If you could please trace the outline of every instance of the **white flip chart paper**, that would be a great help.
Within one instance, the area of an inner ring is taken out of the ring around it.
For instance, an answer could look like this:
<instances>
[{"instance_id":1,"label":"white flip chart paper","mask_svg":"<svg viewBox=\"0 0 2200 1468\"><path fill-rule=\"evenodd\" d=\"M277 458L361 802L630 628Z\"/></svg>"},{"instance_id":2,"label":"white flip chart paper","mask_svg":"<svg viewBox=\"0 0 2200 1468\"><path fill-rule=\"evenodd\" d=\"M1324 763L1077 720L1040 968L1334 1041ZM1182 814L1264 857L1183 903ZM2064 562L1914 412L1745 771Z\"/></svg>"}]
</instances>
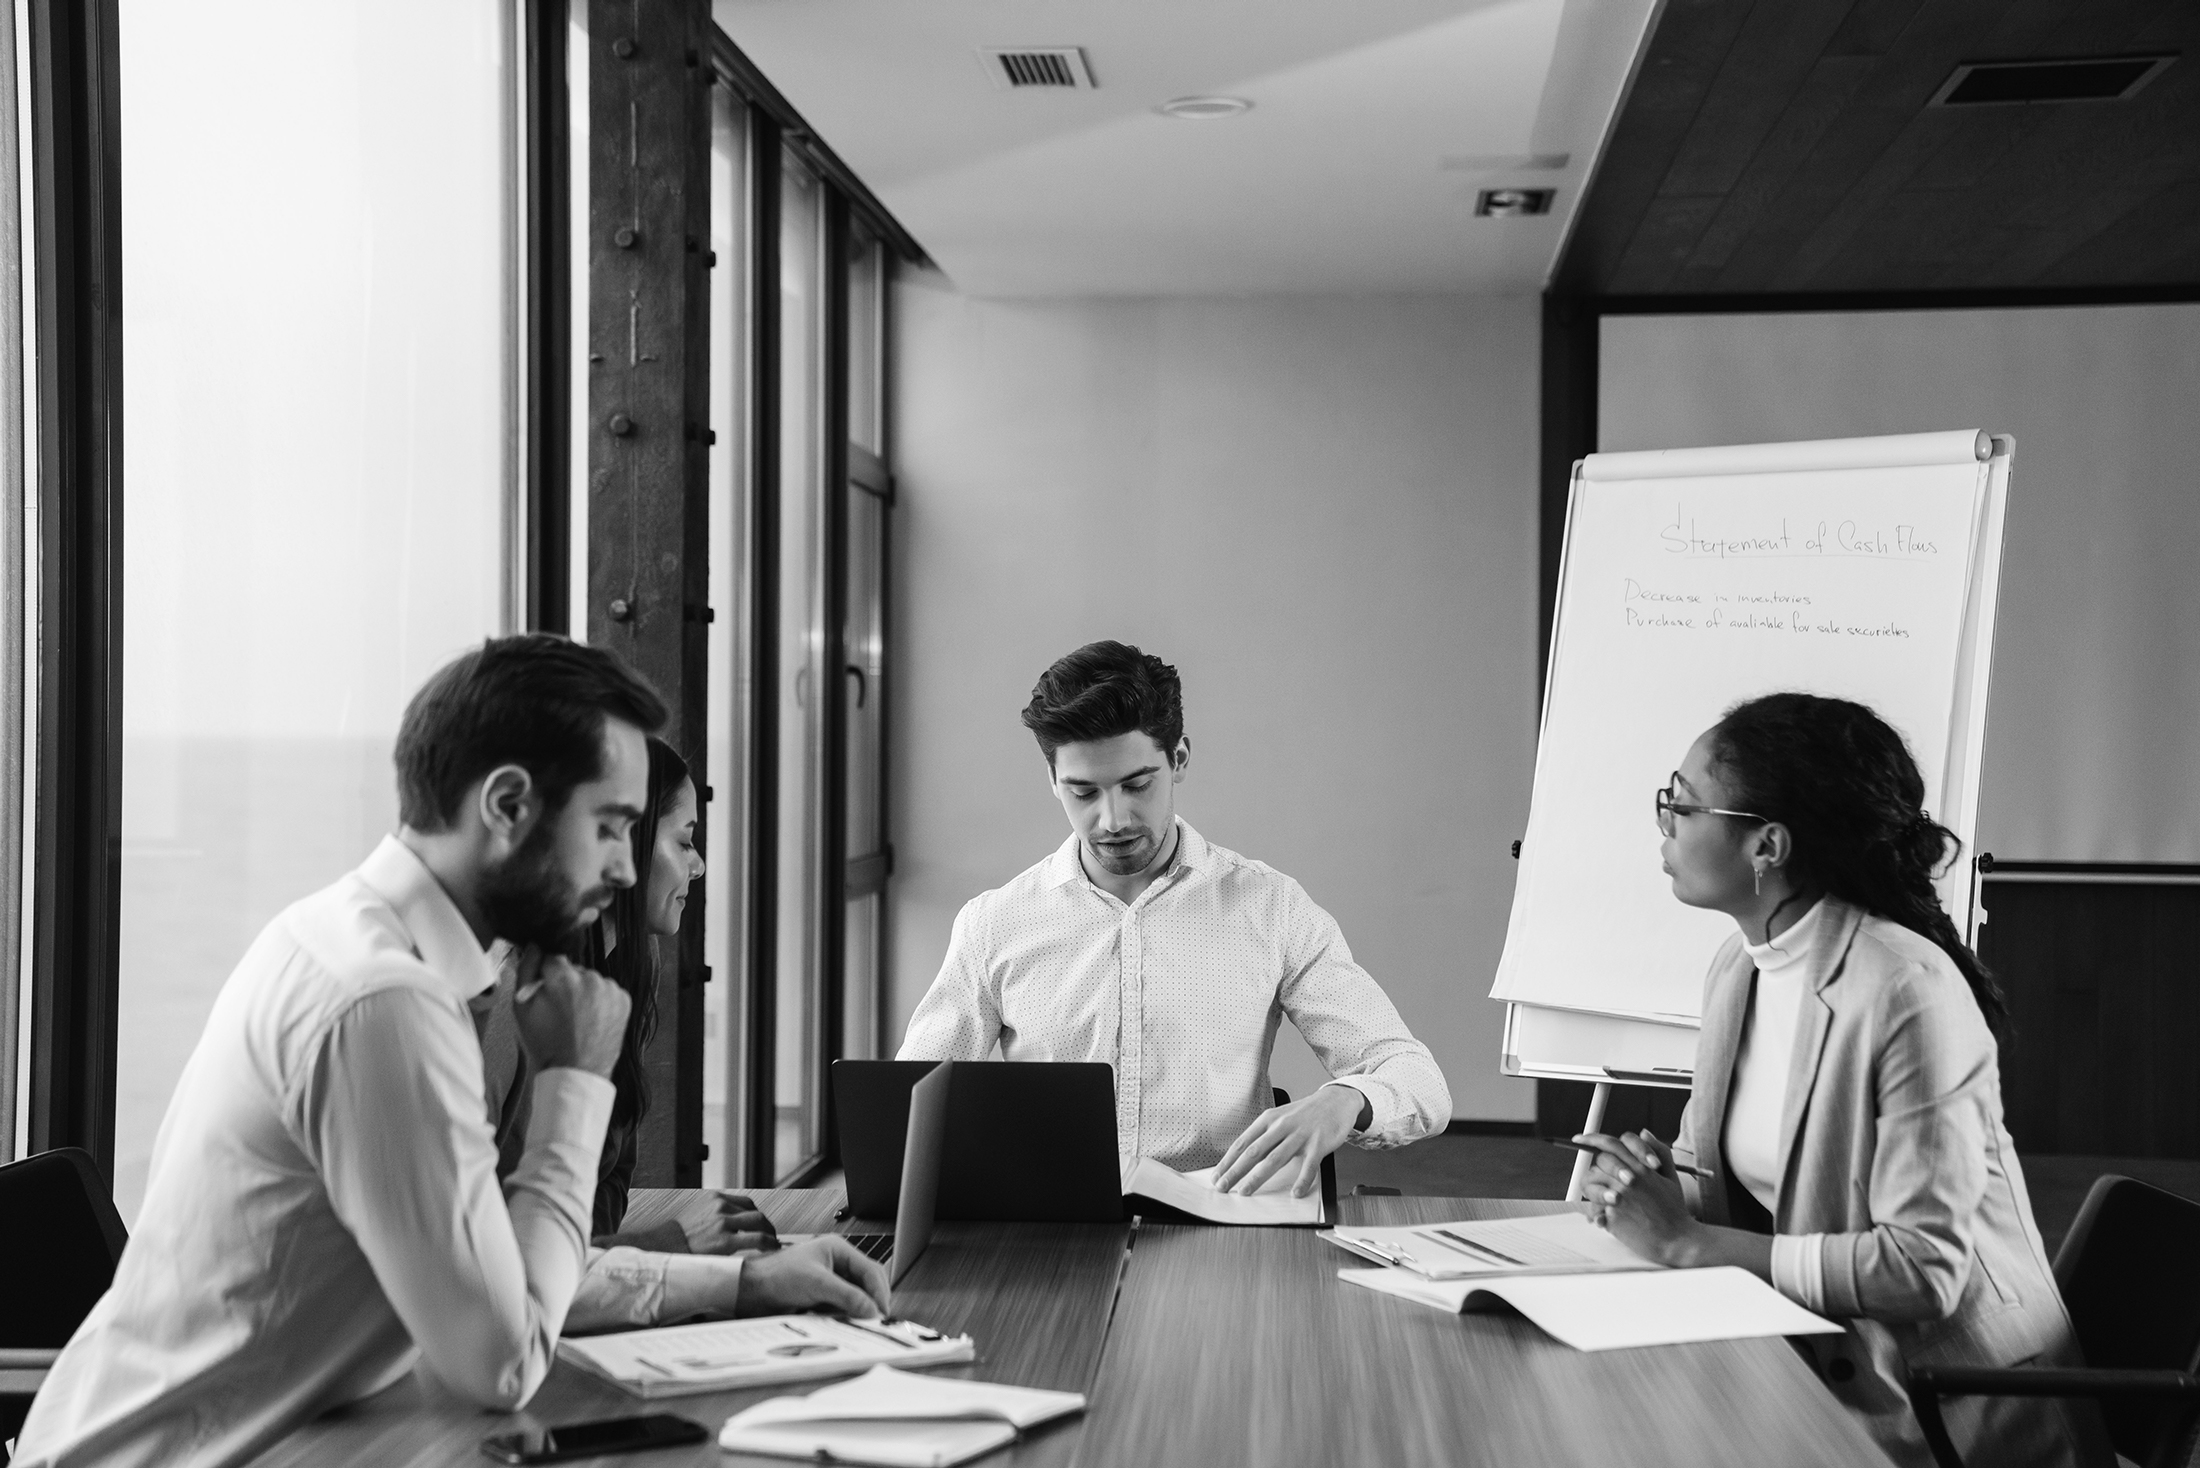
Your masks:
<instances>
[{"instance_id":1,"label":"white flip chart paper","mask_svg":"<svg viewBox=\"0 0 2200 1468\"><path fill-rule=\"evenodd\" d=\"M1858 462L1832 468L1638 478L1651 456L1606 456L1631 477L1577 479L1541 743L1508 938L1492 996L1520 1003L1687 1023L1698 1017L1704 975L1732 920L1675 901L1660 863L1652 800L1697 736L1738 700L1789 689L1867 702L1905 736L1925 778L1927 808L1939 811L1951 762L1963 759L1959 663L1987 474L1963 435L1946 435L1955 450L1925 463Z\"/></svg>"}]
</instances>

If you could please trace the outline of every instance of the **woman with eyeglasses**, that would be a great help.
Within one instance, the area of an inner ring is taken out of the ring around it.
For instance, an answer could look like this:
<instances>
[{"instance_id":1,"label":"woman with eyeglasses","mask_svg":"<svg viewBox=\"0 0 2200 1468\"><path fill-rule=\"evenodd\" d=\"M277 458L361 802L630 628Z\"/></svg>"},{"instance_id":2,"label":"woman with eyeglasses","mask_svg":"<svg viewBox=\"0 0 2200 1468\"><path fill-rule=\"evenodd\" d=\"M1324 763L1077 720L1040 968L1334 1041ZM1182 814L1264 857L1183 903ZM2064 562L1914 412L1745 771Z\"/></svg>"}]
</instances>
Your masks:
<instances>
[{"instance_id":1,"label":"woman with eyeglasses","mask_svg":"<svg viewBox=\"0 0 2200 1468\"><path fill-rule=\"evenodd\" d=\"M1957 853L1957 840L1922 808L1923 781L1900 736L1866 706L1842 700L1785 692L1739 704L1696 741L1656 803L1664 865L1680 902L1728 913L1738 925L1708 972L1692 1094L1673 1148L1645 1133L1583 1137L1601 1148L1586 1182L1597 1218L1640 1256L1671 1266L1739 1265L1846 1329L1804 1346L1826 1382L1898 1464L1934 1463L1905 1393L1908 1366L2078 1365L2078 1354L2002 1115L1996 1039L2006 1017L2002 994L1941 908L1933 877ZM1954 1443L1974 1465L2113 1463L2092 1406L2037 1398L1952 1397L1943 1410ZM1704 1172L1684 1185L1672 1165L1676 1151Z\"/></svg>"}]
</instances>

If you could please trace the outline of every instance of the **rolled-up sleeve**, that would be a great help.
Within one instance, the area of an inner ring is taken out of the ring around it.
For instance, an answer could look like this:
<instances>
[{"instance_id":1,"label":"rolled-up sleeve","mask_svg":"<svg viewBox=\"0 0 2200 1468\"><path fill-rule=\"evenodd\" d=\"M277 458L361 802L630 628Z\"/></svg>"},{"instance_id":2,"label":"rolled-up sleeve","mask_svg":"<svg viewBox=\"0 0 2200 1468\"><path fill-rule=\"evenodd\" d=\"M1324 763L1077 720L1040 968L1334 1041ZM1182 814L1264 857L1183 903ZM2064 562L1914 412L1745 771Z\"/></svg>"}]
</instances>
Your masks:
<instances>
[{"instance_id":1,"label":"rolled-up sleeve","mask_svg":"<svg viewBox=\"0 0 2200 1468\"><path fill-rule=\"evenodd\" d=\"M1887 1321L1932 1321L1949 1317L1961 1302L1972 1266L1974 1225L1987 1184L1988 1129L1994 1068L1992 1038L1961 979L1922 972L1900 988L1876 1068L1876 1140L1869 1186L1871 1230L1824 1234L1820 1244L1825 1309L1829 1314Z\"/></svg>"},{"instance_id":2,"label":"rolled-up sleeve","mask_svg":"<svg viewBox=\"0 0 2200 1468\"><path fill-rule=\"evenodd\" d=\"M1373 1149L1400 1147L1442 1130L1450 1121L1452 1105L1447 1082L1428 1048L1412 1036L1389 997L1368 973L1354 961L1337 922L1293 882L1288 887L1284 917L1285 973L1279 996L1285 1014L1337 1082L1360 1091L1370 1104L1371 1123L1349 1137L1353 1145Z\"/></svg>"},{"instance_id":3,"label":"rolled-up sleeve","mask_svg":"<svg viewBox=\"0 0 2200 1468\"><path fill-rule=\"evenodd\" d=\"M948 950L938 975L912 1015L897 1059L983 1061L991 1053L1002 1029L999 1005L987 973L983 919L976 901L964 904L954 923Z\"/></svg>"},{"instance_id":4,"label":"rolled-up sleeve","mask_svg":"<svg viewBox=\"0 0 2200 1468\"><path fill-rule=\"evenodd\" d=\"M552 1068L535 1077L525 1151L507 1185L499 1187L494 1136L483 1115L482 1059L471 1025L456 1004L402 986L372 993L344 1011L300 1081L296 1115L300 1138L325 1183L332 1207L367 1259L392 1306L435 1374L464 1398L491 1408L513 1410L531 1398L552 1365L555 1344L584 1270L597 1164L615 1090L607 1079L573 1068Z\"/></svg>"}]
</instances>

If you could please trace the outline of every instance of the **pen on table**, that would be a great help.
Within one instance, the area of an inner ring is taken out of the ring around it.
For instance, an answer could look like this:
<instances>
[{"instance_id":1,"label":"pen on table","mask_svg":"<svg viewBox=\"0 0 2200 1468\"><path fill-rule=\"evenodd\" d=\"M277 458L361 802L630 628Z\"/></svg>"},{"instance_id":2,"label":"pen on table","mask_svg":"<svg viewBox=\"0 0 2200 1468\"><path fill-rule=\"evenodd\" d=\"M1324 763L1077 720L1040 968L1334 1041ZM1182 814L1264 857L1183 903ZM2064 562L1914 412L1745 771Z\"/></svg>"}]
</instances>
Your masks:
<instances>
[{"instance_id":1,"label":"pen on table","mask_svg":"<svg viewBox=\"0 0 2200 1468\"><path fill-rule=\"evenodd\" d=\"M1545 1138L1550 1145L1571 1149L1595 1156L1604 1154L1606 1150L1591 1144L1560 1138ZM1712 1175L1708 1170L1674 1161L1672 1166L1676 1172L1700 1179L1708 1179Z\"/></svg>"}]
</instances>

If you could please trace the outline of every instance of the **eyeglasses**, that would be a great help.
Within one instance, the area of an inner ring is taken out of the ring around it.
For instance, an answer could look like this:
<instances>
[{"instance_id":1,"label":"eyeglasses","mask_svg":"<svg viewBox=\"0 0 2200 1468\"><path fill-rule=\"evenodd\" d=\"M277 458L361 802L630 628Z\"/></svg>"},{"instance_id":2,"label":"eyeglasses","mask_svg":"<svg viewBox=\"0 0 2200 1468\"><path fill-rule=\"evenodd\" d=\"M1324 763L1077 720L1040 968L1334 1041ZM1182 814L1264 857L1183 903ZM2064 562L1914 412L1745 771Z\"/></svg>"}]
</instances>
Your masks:
<instances>
[{"instance_id":1,"label":"eyeglasses","mask_svg":"<svg viewBox=\"0 0 2200 1468\"><path fill-rule=\"evenodd\" d=\"M1767 823L1770 819L1755 813L1676 801L1673 797L1673 782L1680 778L1676 770L1669 784L1655 792L1656 819L1662 834L1669 836L1674 834L1674 816L1690 814L1714 814Z\"/></svg>"}]
</instances>

